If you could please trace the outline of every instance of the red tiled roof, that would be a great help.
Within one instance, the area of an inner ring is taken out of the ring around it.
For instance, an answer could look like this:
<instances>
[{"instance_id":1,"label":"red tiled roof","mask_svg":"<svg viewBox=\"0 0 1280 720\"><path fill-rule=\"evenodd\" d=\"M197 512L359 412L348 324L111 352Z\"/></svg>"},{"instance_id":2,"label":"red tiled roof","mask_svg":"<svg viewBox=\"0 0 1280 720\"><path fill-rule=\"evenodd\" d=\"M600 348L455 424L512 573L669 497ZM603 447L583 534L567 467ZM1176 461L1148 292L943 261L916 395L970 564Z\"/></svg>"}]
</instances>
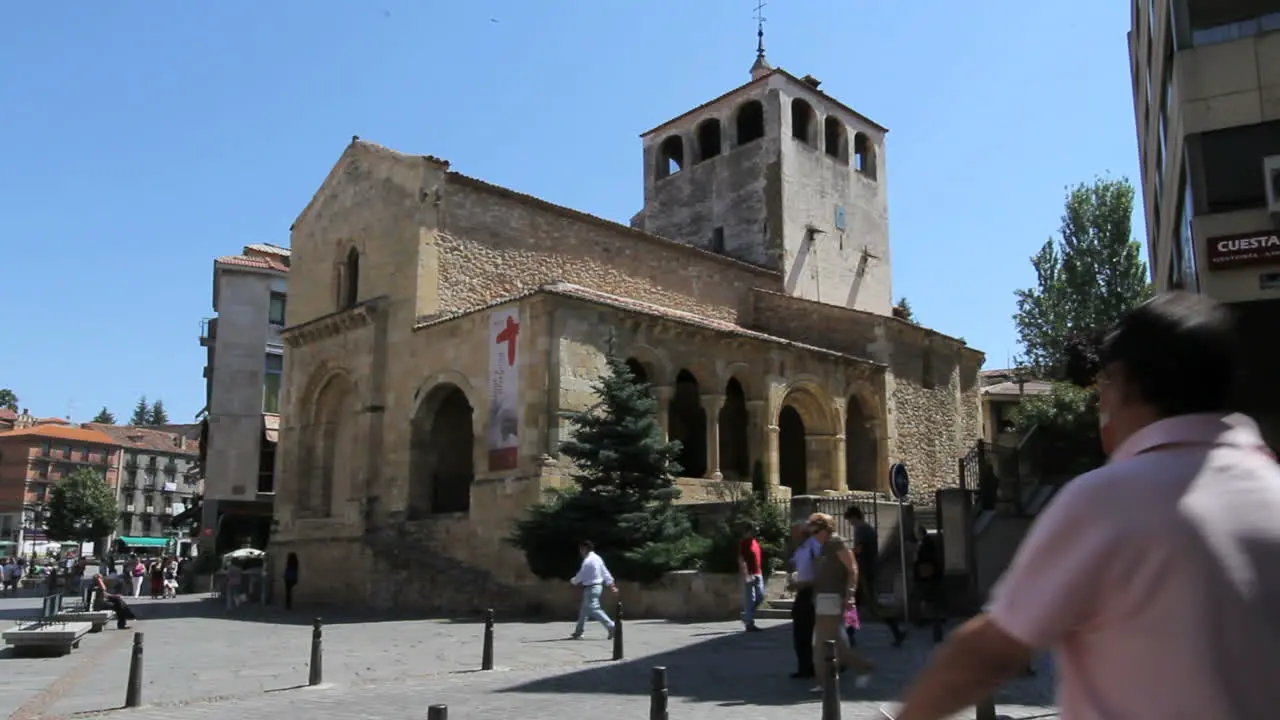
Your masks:
<instances>
[{"instance_id":1,"label":"red tiled roof","mask_svg":"<svg viewBox=\"0 0 1280 720\"><path fill-rule=\"evenodd\" d=\"M745 328L735 323L605 293L569 283L556 283L532 288L517 294L498 299L483 306L435 318L416 324L415 329L425 328L541 293L554 295L611 307L626 312L637 313L711 330L805 350L877 367L885 367L880 363L820 347L794 341Z\"/></svg>"},{"instance_id":2,"label":"red tiled roof","mask_svg":"<svg viewBox=\"0 0 1280 720\"><path fill-rule=\"evenodd\" d=\"M15 411L8 408L0 408L0 420L16 420L18 417L18 413Z\"/></svg>"},{"instance_id":3,"label":"red tiled roof","mask_svg":"<svg viewBox=\"0 0 1280 720\"><path fill-rule=\"evenodd\" d=\"M218 257L215 261L215 265L243 267L256 269L269 270L286 273L290 270L288 266L271 257L262 256L252 257L242 255Z\"/></svg>"},{"instance_id":4,"label":"red tiled roof","mask_svg":"<svg viewBox=\"0 0 1280 720\"><path fill-rule=\"evenodd\" d=\"M95 423L87 423L84 427L100 432L110 437L114 444L125 447L163 453L183 455L194 455L198 453L198 442L187 439L180 434L146 427L128 426L119 426ZM176 443L181 440L181 446Z\"/></svg>"},{"instance_id":5,"label":"red tiled roof","mask_svg":"<svg viewBox=\"0 0 1280 720\"><path fill-rule=\"evenodd\" d=\"M38 425L70 425L69 421L62 418L54 417L49 417L45 418L40 418L33 421Z\"/></svg>"},{"instance_id":6,"label":"red tiled roof","mask_svg":"<svg viewBox=\"0 0 1280 720\"><path fill-rule=\"evenodd\" d=\"M88 428L70 427L63 425L46 424L0 433L0 440L19 437L35 437L66 440L114 446L118 444L110 437L99 430Z\"/></svg>"}]
</instances>

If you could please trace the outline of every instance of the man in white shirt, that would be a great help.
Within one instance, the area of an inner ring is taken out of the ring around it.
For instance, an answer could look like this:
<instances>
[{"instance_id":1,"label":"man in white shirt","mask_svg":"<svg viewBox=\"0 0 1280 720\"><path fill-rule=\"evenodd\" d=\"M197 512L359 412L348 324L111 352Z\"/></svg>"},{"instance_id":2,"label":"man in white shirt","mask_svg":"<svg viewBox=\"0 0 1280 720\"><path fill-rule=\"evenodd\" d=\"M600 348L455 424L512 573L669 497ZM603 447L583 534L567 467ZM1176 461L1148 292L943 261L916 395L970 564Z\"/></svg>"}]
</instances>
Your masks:
<instances>
[{"instance_id":1,"label":"man in white shirt","mask_svg":"<svg viewBox=\"0 0 1280 720\"><path fill-rule=\"evenodd\" d=\"M811 678L815 676L813 660L813 635L815 623L813 585L815 562L821 551L821 545L809 534L807 521L792 526L792 542L795 549L791 557L792 581L795 592L791 613L793 624L793 644L797 659L797 671L791 674L793 678Z\"/></svg>"},{"instance_id":2,"label":"man in white shirt","mask_svg":"<svg viewBox=\"0 0 1280 720\"><path fill-rule=\"evenodd\" d=\"M592 541L583 541L578 548L583 559L580 569L576 576L570 580L571 584L582 587L582 600L575 630L570 637L576 640L582 638L587 617L594 619L607 629L609 640L614 636L614 623L601 606L600 599L604 588L608 587L615 595L618 591L614 579L600 556L594 552L594 547Z\"/></svg>"}]
</instances>

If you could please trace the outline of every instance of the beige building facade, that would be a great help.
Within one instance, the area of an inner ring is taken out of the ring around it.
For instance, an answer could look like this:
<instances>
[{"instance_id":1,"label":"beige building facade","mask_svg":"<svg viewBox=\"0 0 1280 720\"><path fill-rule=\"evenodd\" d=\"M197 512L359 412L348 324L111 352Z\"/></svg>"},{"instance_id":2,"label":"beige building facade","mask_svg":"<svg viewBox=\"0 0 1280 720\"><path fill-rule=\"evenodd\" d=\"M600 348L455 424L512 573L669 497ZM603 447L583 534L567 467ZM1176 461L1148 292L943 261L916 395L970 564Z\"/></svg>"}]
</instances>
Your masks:
<instances>
[{"instance_id":1,"label":"beige building facade","mask_svg":"<svg viewBox=\"0 0 1280 720\"><path fill-rule=\"evenodd\" d=\"M1148 261L1157 290L1184 289L1203 293L1233 305L1241 322L1241 338L1248 349L1248 364L1240 380L1240 408L1257 416L1273 446L1280 445L1280 347L1275 328L1280 326L1280 2L1269 0L1133 0L1129 45L1147 234Z\"/></svg>"},{"instance_id":2,"label":"beige building facade","mask_svg":"<svg viewBox=\"0 0 1280 720\"><path fill-rule=\"evenodd\" d=\"M504 544L514 521L549 488L567 483L571 468L557 450L570 431L564 414L590 406L609 342L653 388L664 433L683 444L685 502L720 499L731 483L747 483L758 465L777 496L885 489L891 462L907 462L919 501L932 502L932 489L957 483L957 460L982 436L978 373L983 356L960 340L891 317L883 129L818 90L818 82L766 67L760 58L750 83L645 135L646 208L626 227L457 173L438 157L406 155L355 138L293 226L291 277L272 550L300 560L298 595L387 607L450 610L538 606L541 589L518 552Z\"/></svg>"}]
</instances>

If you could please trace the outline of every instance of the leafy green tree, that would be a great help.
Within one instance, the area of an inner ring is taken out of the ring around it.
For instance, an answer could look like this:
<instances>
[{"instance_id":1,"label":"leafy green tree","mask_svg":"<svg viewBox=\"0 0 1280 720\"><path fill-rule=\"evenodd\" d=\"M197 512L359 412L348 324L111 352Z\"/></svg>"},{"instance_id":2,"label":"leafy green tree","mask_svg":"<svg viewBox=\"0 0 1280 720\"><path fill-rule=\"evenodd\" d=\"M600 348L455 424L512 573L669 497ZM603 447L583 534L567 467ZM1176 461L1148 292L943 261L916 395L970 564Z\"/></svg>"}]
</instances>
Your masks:
<instances>
[{"instance_id":1,"label":"leafy green tree","mask_svg":"<svg viewBox=\"0 0 1280 720\"><path fill-rule=\"evenodd\" d=\"M8 409L16 412L19 407L19 400L15 393L10 388L0 388L0 408Z\"/></svg>"},{"instance_id":2,"label":"leafy green tree","mask_svg":"<svg viewBox=\"0 0 1280 720\"><path fill-rule=\"evenodd\" d=\"M705 550L707 541L695 535L686 511L673 503L681 494L674 484L680 443L664 441L656 415L657 404L647 384L635 377L624 361L615 354L612 339L606 356L607 370L593 385L599 401L593 408L569 416L574 430L559 450L575 464L574 487L550 491L546 501L530 507L526 518L517 521L509 542L523 551L531 571L541 578L567 578L576 573L580 563L577 548L582 540L590 540L618 578L651 582L670 570L692 567Z\"/></svg>"},{"instance_id":3,"label":"leafy green tree","mask_svg":"<svg viewBox=\"0 0 1280 720\"><path fill-rule=\"evenodd\" d=\"M1059 241L1050 238L1031 259L1037 278L1036 287L1016 291L1017 311L1013 317L1023 351L1020 361L1035 376L1057 380L1066 379L1082 349L1084 355L1124 313L1152 296L1147 270L1141 258L1142 246L1132 238L1131 224L1134 191L1128 180L1099 178L1092 183L1083 183L1067 191Z\"/></svg>"},{"instance_id":4,"label":"leafy green tree","mask_svg":"<svg viewBox=\"0 0 1280 720\"><path fill-rule=\"evenodd\" d=\"M1024 433L1038 427L1037 454L1041 472L1050 472L1066 476L1073 476L1101 466L1105 461L1100 439L1097 409L1097 395L1092 388L1078 386L1070 382L1055 382L1050 395L1029 395L1023 398L1011 413L1010 418L1017 430Z\"/></svg>"},{"instance_id":5,"label":"leafy green tree","mask_svg":"<svg viewBox=\"0 0 1280 720\"><path fill-rule=\"evenodd\" d=\"M102 475L87 468L81 468L58 482L50 490L44 514L46 529L50 538L59 541L76 541L83 542L96 541L109 535L115 528L117 513L115 494Z\"/></svg>"},{"instance_id":6,"label":"leafy green tree","mask_svg":"<svg viewBox=\"0 0 1280 720\"><path fill-rule=\"evenodd\" d=\"M169 418L163 404L163 401L158 399L152 405L148 414L147 421L145 424L153 426L165 425L169 423Z\"/></svg>"},{"instance_id":7,"label":"leafy green tree","mask_svg":"<svg viewBox=\"0 0 1280 720\"><path fill-rule=\"evenodd\" d=\"M114 415L110 412L106 406L103 406L91 422L95 423L115 425L116 421Z\"/></svg>"},{"instance_id":8,"label":"leafy green tree","mask_svg":"<svg viewBox=\"0 0 1280 720\"><path fill-rule=\"evenodd\" d=\"M789 518L783 508L788 506L773 502L766 494L754 491L749 495L732 503L727 518L718 524L701 559L700 570L712 573L738 573L738 544L745 532L750 531L761 545L765 574L777 569L782 565L790 532Z\"/></svg>"},{"instance_id":9,"label":"leafy green tree","mask_svg":"<svg viewBox=\"0 0 1280 720\"><path fill-rule=\"evenodd\" d=\"M148 424L151 417L151 410L145 395L140 397L134 409L129 422L129 426L143 426Z\"/></svg>"},{"instance_id":10,"label":"leafy green tree","mask_svg":"<svg viewBox=\"0 0 1280 720\"><path fill-rule=\"evenodd\" d=\"M895 318L913 323L917 322L912 308L906 297L902 297L892 309L892 313Z\"/></svg>"}]
</instances>

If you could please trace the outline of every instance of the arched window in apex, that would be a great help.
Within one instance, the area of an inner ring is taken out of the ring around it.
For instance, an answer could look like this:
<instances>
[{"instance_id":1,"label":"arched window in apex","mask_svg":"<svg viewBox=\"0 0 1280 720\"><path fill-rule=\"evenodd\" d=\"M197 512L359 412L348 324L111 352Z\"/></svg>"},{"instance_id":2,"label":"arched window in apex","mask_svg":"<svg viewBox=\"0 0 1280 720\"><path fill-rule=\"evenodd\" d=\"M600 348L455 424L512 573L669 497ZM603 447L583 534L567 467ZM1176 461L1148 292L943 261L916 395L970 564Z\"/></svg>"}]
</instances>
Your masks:
<instances>
[{"instance_id":1,"label":"arched window in apex","mask_svg":"<svg viewBox=\"0 0 1280 720\"><path fill-rule=\"evenodd\" d=\"M348 250L339 274L339 310L344 310L352 307L357 304L359 296L359 282L360 260L358 248L352 247Z\"/></svg>"},{"instance_id":2,"label":"arched window in apex","mask_svg":"<svg viewBox=\"0 0 1280 720\"><path fill-rule=\"evenodd\" d=\"M685 162L683 137L677 135L673 135L664 139L659 146L656 161L655 176L659 179L667 177L680 171L683 167Z\"/></svg>"},{"instance_id":3,"label":"arched window in apex","mask_svg":"<svg viewBox=\"0 0 1280 720\"><path fill-rule=\"evenodd\" d=\"M721 124L718 118L710 118L703 121L697 126L696 135L698 150L698 162L713 158L721 154L722 142Z\"/></svg>"},{"instance_id":4,"label":"arched window in apex","mask_svg":"<svg viewBox=\"0 0 1280 720\"><path fill-rule=\"evenodd\" d=\"M876 154L875 147L868 136L858 131L854 138L854 166L856 171L871 180L876 180Z\"/></svg>"},{"instance_id":5,"label":"arched window in apex","mask_svg":"<svg viewBox=\"0 0 1280 720\"><path fill-rule=\"evenodd\" d=\"M803 143L812 146L816 145L815 131L816 121L816 114L812 106L802 98L794 98L791 102L791 112L792 136Z\"/></svg>"},{"instance_id":6,"label":"arched window in apex","mask_svg":"<svg viewBox=\"0 0 1280 720\"><path fill-rule=\"evenodd\" d=\"M848 138L846 126L835 115L828 115L824 121L824 152L842 164L848 164L849 158Z\"/></svg>"},{"instance_id":7,"label":"arched window in apex","mask_svg":"<svg viewBox=\"0 0 1280 720\"><path fill-rule=\"evenodd\" d=\"M735 115L736 146L741 146L764 137L765 132L764 107L759 100L750 100L740 105Z\"/></svg>"}]
</instances>

